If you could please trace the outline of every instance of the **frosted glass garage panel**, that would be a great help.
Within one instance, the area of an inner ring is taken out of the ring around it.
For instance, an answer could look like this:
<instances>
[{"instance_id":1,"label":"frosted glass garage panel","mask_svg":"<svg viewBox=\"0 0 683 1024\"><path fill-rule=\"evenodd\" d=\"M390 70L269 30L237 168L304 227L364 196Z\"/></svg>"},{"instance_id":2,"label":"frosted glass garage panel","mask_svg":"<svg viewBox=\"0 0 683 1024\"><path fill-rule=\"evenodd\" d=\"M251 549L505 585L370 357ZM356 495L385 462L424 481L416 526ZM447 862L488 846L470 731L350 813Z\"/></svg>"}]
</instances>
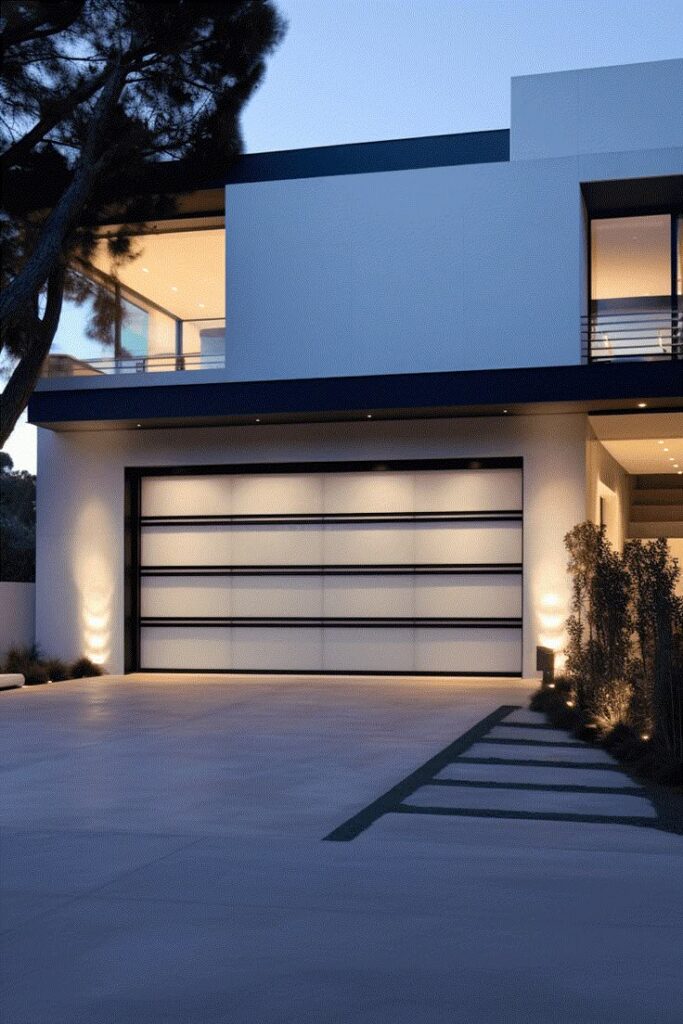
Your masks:
<instances>
[{"instance_id":1,"label":"frosted glass garage panel","mask_svg":"<svg viewBox=\"0 0 683 1024\"><path fill-rule=\"evenodd\" d=\"M475 511L522 510L522 473L519 469L467 470L419 471L414 473L416 509L420 511Z\"/></svg>"},{"instance_id":2,"label":"frosted glass garage panel","mask_svg":"<svg viewBox=\"0 0 683 1024\"><path fill-rule=\"evenodd\" d=\"M232 580L232 615L236 617L320 617L323 613L323 591L321 578L317 576L290 576L250 577L234 576Z\"/></svg>"},{"instance_id":3,"label":"frosted glass garage panel","mask_svg":"<svg viewBox=\"0 0 683 1024\"><path fill-rule=\"evenodd\" d=\"M180 627L146 626L141 629L141 642L140 663L142 669L184 669L229 671L232 667L231 642L231 632L229 628L219 627Z\"/></svg>"},{"instance_id":4,"label":"frosted glass garage panel","mask_svg":"<svg viewBox=\"0 0 683 1024\"><path fill-rule=\"evenodd\" d=\"M321 476L317 474L278 474L248 475L234 475L232 482L232 511L234 515L320 514L323 509L323 488Z\"/></svg>"},{"instance_id":5,"label":"frosted glass garage panel","mask_svg":"<svg viewBox=\"0 0 683 1024\"><path fill-rule=\"evenodd\" d=\"M318 565L322 563L323 551L322 526L278 525L254 524L256 525L232 525L230 529L232 537L232 565L255 565L259 566L272 565Z\"/></svg>"},{"instance_id":6,"label":"frosted glass garage panel","mask_svg":"<svg viewBox=\"0 0 683 1024\"><path fill-rule=\"evenodd\" d=\"M411 473L405 472L375 471L377 472L328 474L324 478L324 510L326 514L341 513L373 513L412 512L415 508L414 480Z\"/></svg>"},{"instance_id":7,"label":"frosted glass garage panel","mask_svg":"<svg viewBox=\"0 0 683 1024\"><path fill-rule=\"evenodd\" d=\"M520 563L522 555L522 522L456 522L419 524L414 528L415 546L415 563L420 564L434 563L439 564L483 564Z\"/></svg>"},{"instance_id":8,"label":"frosted glass garage panel","mask_svg":"<svg viewBox=\"0 0 683 1024\"><path fill-rule=\"evenodd\" d=\"M142 577L140 595L142 617L178 617L187 616L226 617L231 615L231 580L225 577Z\"/></svg>"},{"instance_id":9,"label":"frosted glass garage panel","mask_svg":"<svg viewBox=\"0 0 683 1024\"><path fill-rule=\"evenodd\" d=\"M414 617L415 599L413 580L411 576L396 576L392 577L373 575L348 577L331 575L324 577L323 592L323 614L327 617L404 617Z\"/></svg>"},{"instance_id":10,"label":"frosted glass garage panel","mask_svg":"<svg viewBox=\"0 0 683 1024\"><path fill-rule=\"evenodd\" d=\"M141 500L142 516L199 515L228 515L231 511L231 478L226 475L209 475L200 475L161 477L146 477L142 479Z\"/></svg>"},{"instance_id":11,"label":"frosted glass garage panel","mask_svg":"<svg viewBox=\"0 0 683 1024\"><path fill-rule=\"evenodd\" d=\"M275 627L265 628L232 626L232 654L235 669L270 671L319 671L322 663L322 631L320 627Z\"/></svg>"},{"instance_id":12,"label":"frosted glass garage panel","mask_svg":"<svg viewBox=\"0 0 683 1024\"><path fill-rule=\"evenodd\" d=\"M409 522L389 525L381 524L326 524L323 533L323 554L325 564L371 565L376 564L413 564L415 557L415 537L413 524Z\"/></svg>"},{"instance_id":13,"label":"frosted glass garage panel","mask_svg":"<svg viewBox=\"0 0 683 1024\"><path fill-rule=\"evenodd\" d=\"M339 672L394 672L400 674L408 674L414 670L414 629L410 627L378 628L371 627L341 628L326 626L323 630L323 670Z\"/></svg>"},{"instance_id":14,"label":"frosted glass garage panel","mask_svg":"<svg viewBox=\"0 0 683 1024\"><path fill-rule=\"evenodd\" d=\"M521 654L522 634L521 629L452 628L447 629L421 627L416 629L415 646L415 670L420 672L473 673L484 676L491 673L519 673L521 669Z\"/></svg>"},{"instance_id":15,"label":"frosted glass garage panel","mask_svg":"<svg viewBox=\"0 0 683 1024\"><path fill-rule=\"evenodd\" d=\"M141 537L141 566L160 566L215 565L230 564L232 551L232 536L230 528L224 526L202 525L182 525L174 526L144 526Z\"/></svg>"},{"instance_id":16,"label":"frosted glass garage panel","mask_svg":"<svg viewBox=\"0 0 683 1024\"><path fill-rule=\"evenodd\" d=\"M431 617L520 618L522 613L522 588L520 576L490 575L466 576L455 574L433 576L416 576L414 581L415 593L415 615L419 618Z\"/></svg>"}]
</instances>

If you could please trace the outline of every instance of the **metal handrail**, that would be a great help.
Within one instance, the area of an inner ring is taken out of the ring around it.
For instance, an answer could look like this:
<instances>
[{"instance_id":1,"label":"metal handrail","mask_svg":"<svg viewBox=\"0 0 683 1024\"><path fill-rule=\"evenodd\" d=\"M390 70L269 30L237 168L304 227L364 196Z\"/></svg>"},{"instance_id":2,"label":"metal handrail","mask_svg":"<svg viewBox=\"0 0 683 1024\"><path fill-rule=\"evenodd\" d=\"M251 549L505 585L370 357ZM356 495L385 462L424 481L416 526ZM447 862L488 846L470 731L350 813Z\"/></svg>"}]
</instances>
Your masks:
<instances>
[{"instance_id":1,"label":"metal handrail","mask_svg":"<svg viewBox=\"0 0 683 1024\"><path fill-rule=\"evenodd\" d=\"M188 371L211 369L221 369L225 367L225 356L196 353L164 353L141 356L121 356L101 357L90 359L79 359L66 354L56 353L48 356L43 368L43 377L56 377L91 376L106 374Z\"/></svg>"},{"instance_id":2,"label":"metal handrail","mask_svg":"<svg viewBox=\"0 0 683 1024\"><path fill-rule=\"evenodd\" d=\"M664 310L660 308L614 312L595 312L581 317L581 338L583 358L588 362L597 362L631 360L673 360L683 358L683 312L675 310Z\"/></svg>"}]
</instances>

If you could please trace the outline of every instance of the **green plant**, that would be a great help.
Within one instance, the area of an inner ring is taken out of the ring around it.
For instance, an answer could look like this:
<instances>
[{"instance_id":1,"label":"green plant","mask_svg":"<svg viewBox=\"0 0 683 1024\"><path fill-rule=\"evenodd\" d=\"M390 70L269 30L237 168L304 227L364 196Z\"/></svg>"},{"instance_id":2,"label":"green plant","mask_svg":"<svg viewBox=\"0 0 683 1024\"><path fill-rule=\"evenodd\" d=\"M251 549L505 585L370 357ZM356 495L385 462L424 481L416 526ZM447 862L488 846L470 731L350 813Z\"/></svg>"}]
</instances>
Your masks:
<instances>
[{"instance_id":1,"label":"green plant","mask_svg":"<svg viewBox=\"0 0 683 1024\"><path fill-rule=\"evenodd\" d=\"M40 662L35 661L26 663L22 668L21 672L24 676L27 685L37 685L49 682L49 676L47 670Z\"/></svg>"},{"instance_id":2,"label":"green plant","mask_svg":"<svg viewBox=\"0 0 683 1024\"><path fill-rule=\"evenodd\" d=\"M675 592L680 573L678 562L670 556L666 539L659 538L648 542L633 540L625 544L624 559L630 578L631 598L635 628L643 671L640 679L643 692L639 694L640 701L649 703L656 741L674 762L683 763L683 601Z\"/></svg>"},{"instance_id":3,"label":"green plant","mask_svg":"<svg viewBox=\"0 0 683 1024\"><path fill-rule=\"evenodd\" d=\"M35 645L23 647L13 647L8 650L2 665L2 671L6 673L20 673L25 675L25 669L29 666L36 664L40 661L40 652L37 646Z\"/></svg>"},{"instance_id":4,"label":"green plant","mask_svg":"<svg viewBox=\"0 0 683 1024\"><path fill-rule=\"evenodd\" d=\"M57 658L51 658L44 661L44 667L48 674L50 680L54 682L67 680L71 678L69 666L63 661Z\"/></svg>"},{"instance_id":5,"label":"green plant","mask_svg":"<svg viewBox=\"0 0 683 1024\"><path fill-rule=\"evenodd\" d=\"M568 570L572 579L571 613L568 622L567 673L574 681L579 706L598 712L607 710L618 701L617 691L619 682L624 676L630 652L632 630L629 574L620 555L613 550L606 537L604 529L590 522L583 522L565 536L565 545L569 554Z\"/></svg>"},{"instance_id":6,"label":"green plant","mask_svg":"<svg viewBox=\"0 0 683 1024\"><path fill-rule=\"evenodd\" d=\"M70 678L84 678L88 677L101 676L103 672L102 668L98 665L94 664L91 660L86 657L81 657L72 664L70 670Z\"/></svg>"}]
</instances>

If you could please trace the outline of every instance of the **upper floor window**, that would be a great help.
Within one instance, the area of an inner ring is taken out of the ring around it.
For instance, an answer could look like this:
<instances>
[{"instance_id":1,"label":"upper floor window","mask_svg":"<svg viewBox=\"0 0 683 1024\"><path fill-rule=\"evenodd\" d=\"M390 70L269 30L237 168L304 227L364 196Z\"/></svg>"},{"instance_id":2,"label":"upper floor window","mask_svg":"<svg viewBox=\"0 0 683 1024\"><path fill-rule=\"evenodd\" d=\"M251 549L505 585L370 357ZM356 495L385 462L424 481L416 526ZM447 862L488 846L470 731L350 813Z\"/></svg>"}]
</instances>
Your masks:
<instances>
[{"instance_id":1,"label":"upper floor window","mask_svg":"<svg viewBox=\"0 0 683 1024\"><path fill-rule=\"evenodd\" d=\"M678 214L665 213L642 216L595 218L590 223L590 306L588 322L588 355L591 360L608 360L677 358L681 353L681 225L683 218Z\"/></svg>"},{"instance_id":2,"label":"upper floor window","mask_svg":"<svg viewBox=\"0 0 683 1024\"><path fill-rule=\"evenodd\" d=\"M71 286L46 369L49 375L115 373L223 367L225 362L225 232L223 215L201 215L146 225L139 233L129 236L129 253L121 260L111 253L106 236L115 232L104 228L88 263L75 264L71 269Z\"/></svg>"}]
</instances>

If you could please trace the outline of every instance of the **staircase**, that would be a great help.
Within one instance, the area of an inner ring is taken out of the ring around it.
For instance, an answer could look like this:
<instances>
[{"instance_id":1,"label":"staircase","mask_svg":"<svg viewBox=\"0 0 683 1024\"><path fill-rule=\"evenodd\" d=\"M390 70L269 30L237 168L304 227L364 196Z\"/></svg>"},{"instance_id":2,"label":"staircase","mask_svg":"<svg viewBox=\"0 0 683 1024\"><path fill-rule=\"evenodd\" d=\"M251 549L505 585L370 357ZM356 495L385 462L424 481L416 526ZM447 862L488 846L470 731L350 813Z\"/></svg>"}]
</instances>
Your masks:
<instances>
[{"instance_id":1,"label":"staircase","mask_svg":"<svg viewBox=\"0 0 683 1024\"><path fill-rule=\"evenodd\" d=\"M632 493L629 536L633 538L653 538L658 537L683 538L683 477L674 474L660 475L635 476Z\"/></svg>"}]
</instances>

